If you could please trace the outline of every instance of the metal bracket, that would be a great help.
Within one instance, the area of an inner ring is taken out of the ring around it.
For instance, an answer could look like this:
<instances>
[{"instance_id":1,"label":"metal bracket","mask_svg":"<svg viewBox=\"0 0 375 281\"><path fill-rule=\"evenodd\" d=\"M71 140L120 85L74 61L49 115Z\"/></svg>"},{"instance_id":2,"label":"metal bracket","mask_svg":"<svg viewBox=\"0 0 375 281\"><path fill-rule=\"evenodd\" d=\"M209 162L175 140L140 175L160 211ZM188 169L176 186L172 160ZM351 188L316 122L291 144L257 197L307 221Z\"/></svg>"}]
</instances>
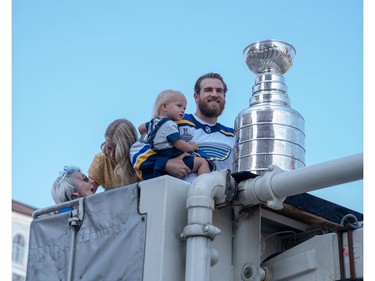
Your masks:
<instances>
[{"instance_id":1,"label":"metal bracket","mask_svg":"<svg viewBox=\"0 0 375 281\"><path fill-rule=\"evenodd\" d=\"M75 209L71 211L71 216L69 219L69 225L73 227L77 230L79 229L83 221L84 215L84 206L83 201L84 203L84 198L80 198L79 201L79 205L78 209Z\"/></svg>"},{"instance_id":2,"label":"metal bracket","mask_svg":"<svg viewBox=\"0 0 375 281\"><path fill-rule=\"evenodd\" d=\"M201 236L208 237L212 240L214 240L217 235L221 234L221 230L218 228L212 225L208 224L204 225L196 224L190 224L185 227L182 234L181 235L181 240L185 240L190 237L197 236Z\"/></svg>"}]
</instances>

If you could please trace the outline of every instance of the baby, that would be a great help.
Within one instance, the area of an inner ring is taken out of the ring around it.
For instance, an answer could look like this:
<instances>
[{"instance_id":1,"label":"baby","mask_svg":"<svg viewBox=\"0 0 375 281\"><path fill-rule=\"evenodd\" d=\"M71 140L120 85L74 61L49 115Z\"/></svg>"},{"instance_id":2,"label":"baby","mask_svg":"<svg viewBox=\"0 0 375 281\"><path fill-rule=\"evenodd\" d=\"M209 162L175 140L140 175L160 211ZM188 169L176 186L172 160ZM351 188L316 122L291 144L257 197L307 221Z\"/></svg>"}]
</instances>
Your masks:
<instances>
[{"instance_id":1,"label":"baby","mask_svg":"<svg viewBox=\"0 0 375 281\"><path fill-rule=\"evenodd\" d=\"M180 155L184 152L192 152L198 149L197 143L193 142L187 143L181 136L176 121L183 119L187 103L185 96L181 92L172 90L165 90L158 95L154 105L153 119L150 121L139 126L138 129L142 136L141 138L143 142L149 143L153 151L157 153L159 157L164 157L168 159L174 158ZM191 155L184 158L184 163L190 168L192 172L197 172L199 175L210 172L209 166L206 160L198 156ZM155 177L161 175L163 174L155 174Z\"/></svg>"}]
</instances>

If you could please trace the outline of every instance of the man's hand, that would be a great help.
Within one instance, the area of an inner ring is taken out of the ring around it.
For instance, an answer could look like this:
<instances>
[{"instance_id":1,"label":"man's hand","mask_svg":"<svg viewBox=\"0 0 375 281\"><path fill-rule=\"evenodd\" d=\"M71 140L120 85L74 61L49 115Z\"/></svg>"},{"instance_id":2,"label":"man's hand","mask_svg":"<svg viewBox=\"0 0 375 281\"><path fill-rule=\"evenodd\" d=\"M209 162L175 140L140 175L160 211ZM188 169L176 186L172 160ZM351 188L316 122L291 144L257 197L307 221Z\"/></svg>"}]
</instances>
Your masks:
<instances>
[{"instance_id":1,"label":"man's hand","mask_svg":"<svg viewBox=\"0 0 375 281\"><path fill-rule=\"evenodd\" d=\"M165 166L165 171L172 176L179 178L182 178L186 176L190 173L191 173L191 169L185 165L184 161L183 163L183 158L190 155L190 154L186 152L175 158L171 159L168 160Z\"/></svg>"}]
</instances>

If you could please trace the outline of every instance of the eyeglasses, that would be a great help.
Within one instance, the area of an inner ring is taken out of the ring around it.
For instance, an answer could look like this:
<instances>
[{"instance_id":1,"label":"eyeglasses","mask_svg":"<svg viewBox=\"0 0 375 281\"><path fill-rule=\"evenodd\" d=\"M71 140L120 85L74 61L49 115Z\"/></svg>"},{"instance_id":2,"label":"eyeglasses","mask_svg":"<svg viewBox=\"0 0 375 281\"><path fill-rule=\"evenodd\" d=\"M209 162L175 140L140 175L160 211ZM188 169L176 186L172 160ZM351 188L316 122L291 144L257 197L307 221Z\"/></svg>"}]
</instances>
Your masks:
<instances>
[{"instance_id":1,"label":"eyeglasses","mask_svg":"<svg viewBox=\"0 0 375 281\"><path fill-rule=\"evenodd\" d=\"M59 178L60 176L59 184L64 180L67 175L72 173L75 172L80 172L80 168L79 168L75 166L64 166L64 170L59 172Z\"/></svg>"},{"instance_id":2,"label":"eyeglasses","mask_svg":"<svg viewBox=\"0 0 375 281\"><path fill-rule=\"evenodd\" d=\"M85 175L84 174L82 180L86 182L89 182L89 178Z\"/></svg>"}]
</instances>

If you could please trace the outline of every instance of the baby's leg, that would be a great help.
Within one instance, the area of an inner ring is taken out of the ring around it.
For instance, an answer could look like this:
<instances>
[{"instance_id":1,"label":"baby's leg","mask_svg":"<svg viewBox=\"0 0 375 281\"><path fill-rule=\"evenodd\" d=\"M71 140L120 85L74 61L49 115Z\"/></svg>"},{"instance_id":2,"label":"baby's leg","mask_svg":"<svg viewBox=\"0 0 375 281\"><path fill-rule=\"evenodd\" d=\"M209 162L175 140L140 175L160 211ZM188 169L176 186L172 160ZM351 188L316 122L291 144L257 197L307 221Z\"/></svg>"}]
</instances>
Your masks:
<instances>
[{"instance_id":1,"label":"baby's leg","mask_svg":"<svg viewBox=\"0 0 375 281\"><path fill-rule=\"evenodd\" d=\"M204 173L209 173L210 171L208 163L206 160L206 159L199 157L194 157L194 159L193 172L197 172L199 176L200 175Z\"/></svg>"}]
</instances>

